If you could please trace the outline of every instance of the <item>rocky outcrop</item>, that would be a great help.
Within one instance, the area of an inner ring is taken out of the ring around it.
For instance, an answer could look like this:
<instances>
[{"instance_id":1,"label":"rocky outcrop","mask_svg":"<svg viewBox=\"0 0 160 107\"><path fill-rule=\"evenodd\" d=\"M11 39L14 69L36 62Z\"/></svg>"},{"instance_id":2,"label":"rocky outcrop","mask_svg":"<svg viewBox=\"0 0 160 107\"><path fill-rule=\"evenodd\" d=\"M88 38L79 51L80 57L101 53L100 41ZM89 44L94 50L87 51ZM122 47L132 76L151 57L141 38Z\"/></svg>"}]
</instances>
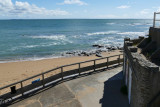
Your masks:
<instances>
[{"instance_id":1,"label":"rocky outcrop","mask_svg":"<svg viewBox=\"0 0 160 107\"><path fill-rule=\"evenodd\" d=\"M96 55L98 57L102 57L101 53L104 52L110 52L116 50L123 50L123 47L117 46L109 46L94 44L96 45L92 45L92 47L95 49L88 51L81 51L83 50L75 51L70 51L60 54L63 56L85 56Z\"/></svg>"}]
</instances>

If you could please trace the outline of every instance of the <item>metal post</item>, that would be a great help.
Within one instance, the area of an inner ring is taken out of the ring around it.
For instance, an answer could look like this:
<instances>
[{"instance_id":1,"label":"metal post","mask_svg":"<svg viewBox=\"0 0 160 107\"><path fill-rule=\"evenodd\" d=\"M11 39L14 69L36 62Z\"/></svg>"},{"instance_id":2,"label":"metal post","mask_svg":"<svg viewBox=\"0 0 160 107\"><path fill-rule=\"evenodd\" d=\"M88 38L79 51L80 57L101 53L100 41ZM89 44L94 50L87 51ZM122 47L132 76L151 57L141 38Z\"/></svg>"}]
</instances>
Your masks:
<instances>
[{"instance_id":1,"label":"metal post","mask_svg":"<svg viewBox=\"0 0 160 107\"><path fill-rule=\"evenodd\" d=\"M108 70L109 62L109 57L107 57L107 68Z\"/></svg>"},{"instance_id":2,"label":"metal post","mask_svg":"<svg viewBox=\"0 0 160 107\"><path fill-rule=\"evenodd\" d=\"M154 16L153 23L153 28L155 28L155 24L156 16L156 12L154 12Z\"/></svg>"},{"instance_id":3,"label":"metal post","mask_svg":"<svg viewBox=\"0 0 160 107\"><path fill-rule=\"evenodd\" d=\"M97 60L94 60L94 71L95 73L95 68L96 62L95 61Z\"/></svg>"},{"instance_id":4,"label":"metal post","mask_svg":"<svg viewBox=\"0 0 160 107\"><path fill-rule=\"evenodd\" d=\"M120 65L120 54L118 60L118 65Z\"/></svg>"},{"instance_id":5,"label":"metal post","mask_svg":"<svg viewBox=\"0 0 160 107\"><path fill-rule=\"evenodd\" d=\"M62 81L63 79L63 67L61 67L61 71Z\"/></svg>"},{"instance_id":6,"label":"metal post","mask_svg":"<svg viewBox=\"0 0 160 107\"><path fill-rule=\"evenodd\" d=\"M79 64L79 69L78 70L80 76L80 62Z\"/></svg>"},{"instance_id":7,"label":"metal post","mask_svg":"<svg viewBox=\"0 0 160 107\"><path fill-rule=\"evenodd\" d=\"M23 97L24 93L23 90L24 92L23 87L23 83L21 81L21 92Z\"/></svg>"},{"instance_id":8,"label":"metal post","mask_svg":"<svg viewBox=\"0 0 160 107\"><path fill-rule=\"evenodd\" d=\"M44 72L42 75L42 80L43 88L45 86L44 81Z\"/></svg>"}]
</instances>

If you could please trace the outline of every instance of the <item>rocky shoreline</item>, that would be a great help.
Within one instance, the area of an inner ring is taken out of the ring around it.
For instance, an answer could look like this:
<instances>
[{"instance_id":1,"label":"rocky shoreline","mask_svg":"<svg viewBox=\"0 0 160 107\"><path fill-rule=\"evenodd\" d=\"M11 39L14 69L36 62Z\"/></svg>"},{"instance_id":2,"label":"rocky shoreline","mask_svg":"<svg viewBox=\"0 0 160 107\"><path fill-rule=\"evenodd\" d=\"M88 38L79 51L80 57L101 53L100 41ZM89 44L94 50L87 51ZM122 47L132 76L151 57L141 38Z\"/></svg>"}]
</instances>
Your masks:
<instances>
[{"instance_id":1,"label":"rocky shoreline","mask_svg":"<svg viewBox=\"0 0 160 107\"><path fill-rule=\"evenodd\" d=\"M115 50L119 50L123 51L123 47L121 46L108 46L96 44L91 46L94 48L94 49L90 51L81 51L83 50L77 51L70 51L60 54L63 56L67 56L65 57L72 56L87 56L96 55L98 57L104 57L100 54L103 52L110 52Z\"/></svg>"}]
</instances>

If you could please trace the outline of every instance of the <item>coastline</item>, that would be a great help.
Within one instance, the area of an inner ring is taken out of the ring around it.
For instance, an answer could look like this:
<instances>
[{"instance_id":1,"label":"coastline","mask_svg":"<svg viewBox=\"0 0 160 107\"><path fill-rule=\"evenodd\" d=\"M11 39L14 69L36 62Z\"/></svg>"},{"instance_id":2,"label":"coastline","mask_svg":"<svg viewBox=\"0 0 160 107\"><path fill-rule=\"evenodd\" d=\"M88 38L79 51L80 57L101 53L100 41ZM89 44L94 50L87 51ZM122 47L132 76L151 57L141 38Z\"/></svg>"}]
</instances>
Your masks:
<instances>
[{"instance_id":1,"label":"coastline","mask_svg":"<svg viewBox=\"0 0 160 107\"><path fill-rule=\"evenodd\" d=\"M75 63L90 60L100 58L95 55L90 55L92 56L78 56L66 57L54 58L38 60L30 61L11 62L5 63L0 63L0 74L3 74L1 75L0 76L0 87L11 84L11 83L19 81L25 79L29 77L46 71L60 66ZM115 51L107 52L102 52L102 56L104 57L111 56L119 54L123 54L122 53L120 50L113 50ZM74 67L67 68L67 70L70 69L76 68L76 66L72 66ZM83 65L84 66L90 65L92 63L88 63ZM58 70L57 72L59 72Z\"/></svg>"}]
</instances>

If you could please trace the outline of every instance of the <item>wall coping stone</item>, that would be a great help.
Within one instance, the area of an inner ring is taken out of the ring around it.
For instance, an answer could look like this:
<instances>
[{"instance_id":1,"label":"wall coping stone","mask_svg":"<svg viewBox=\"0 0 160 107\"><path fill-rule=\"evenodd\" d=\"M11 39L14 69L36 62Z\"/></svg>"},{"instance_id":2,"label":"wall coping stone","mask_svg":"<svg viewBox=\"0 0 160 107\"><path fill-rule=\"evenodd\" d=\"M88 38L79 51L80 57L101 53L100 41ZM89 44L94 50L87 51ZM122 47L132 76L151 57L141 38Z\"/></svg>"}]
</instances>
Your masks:
<instances>
[{"instance_id":1,"label":"wall coping stone","mask_svg":"<svg viewBox=\"0 0 160 107\"><path fill-rule=\"evenodd\" d=\"M125 39L124 37L124 41L130 41L130 38L126 37Z\"/></svg>"},{"instance_id":2,"label":"wall coping stone","mask_svg":"<svg viewBox=\"0 0 160 107\"><path fill-rule=\"evenodd\" d=\"M134 46L130 47L128 47L131 52L137 52L138 48Z\"/></svg>"},{"instance_id":3,"label":"wall coping stone","mask_svg":"<svg viewBox=\"0 0 160 107\"><path fill-rule=\"evenodd\" d=\"M127 41L125 42L127 46L132 46L133 44L133 42Z\"/></svg>"},{"instance_id":4,"label":"wall coping stone","mask_svg":"<svg viewBox=\"0 0 160 107\"><path fill-rule=\"evenodd\" d=\"M135 60L136 58L136 63L138 63L143 67L147 69L150 69L150 71L155 72L159 72L159 66L158 66L151 62L145 59L138 53L131 53L132 56Z\"/></svg>"}]
</instances>

